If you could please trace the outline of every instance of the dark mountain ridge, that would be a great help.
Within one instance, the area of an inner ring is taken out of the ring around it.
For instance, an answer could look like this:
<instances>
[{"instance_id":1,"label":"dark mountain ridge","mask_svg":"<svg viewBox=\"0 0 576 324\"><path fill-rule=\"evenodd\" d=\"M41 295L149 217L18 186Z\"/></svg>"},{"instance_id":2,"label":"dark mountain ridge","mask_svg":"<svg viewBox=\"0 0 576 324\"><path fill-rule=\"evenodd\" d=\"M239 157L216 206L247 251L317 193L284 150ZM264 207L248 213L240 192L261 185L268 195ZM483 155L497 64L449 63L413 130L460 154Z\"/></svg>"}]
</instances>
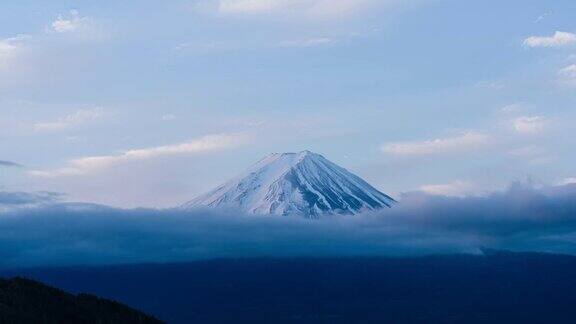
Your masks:
<instances>
[{"instance_id":1,"label":"dark mountain ridge","mask_svg":"<svg viewBox=\"0 0 576 324\"><path fill-rule=\"evenodd\" d=\"M39 282L17 277L9 280L0 279L0 323L27 323L34 324L38 323L95 324L158 324L162 322L150 316L116 302L100 298L87 294L72 295L61 290L47 286Z\"/></svg>"}]
</instances>

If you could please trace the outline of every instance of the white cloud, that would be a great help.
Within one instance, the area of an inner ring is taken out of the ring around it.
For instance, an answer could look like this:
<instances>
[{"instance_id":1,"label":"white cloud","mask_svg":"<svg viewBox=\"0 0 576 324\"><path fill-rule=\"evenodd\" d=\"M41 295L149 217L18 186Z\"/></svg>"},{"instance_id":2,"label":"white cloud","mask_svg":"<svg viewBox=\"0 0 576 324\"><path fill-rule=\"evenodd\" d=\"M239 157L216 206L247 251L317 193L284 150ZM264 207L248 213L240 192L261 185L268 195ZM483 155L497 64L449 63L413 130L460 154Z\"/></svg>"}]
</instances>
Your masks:
<instances>
[{"instance_id":1,"label":"white cloud","mask_svg":"<svg viewBox=\"0 0 576 324\"><path fill-rule=\"evenodd\" d=\"M538 156L528 160L527 162L532 165L549 165L554 162L557 158L553 156Z\"/></svg>"},{"instance_id":2,"label":"white cloud","mask_svg":"<svg viewBox=\"0 0 576 324\"><path fill-rule=\"evenodd\" d=\"M576 177L570 177L562 180L559 184L560 185L571 185L576 184Z\"/></svg>"},{"instance_id":3,"label":"white cloud","mask_svg":"<svg viewBox=\"0 0 576 324\"><path fill-rule=\"evenodd\" d=\"M523 116L517 118L512 121L512 128L517 132L521 134L536 134L540 133L545 130L548 122L545 118L538 116Z\"/></svg>"},{"instance_id":4,"label":"white cloud","mask_svg":"<svg viewBox=\"0 0 576 324\"><path fill-rule=\"evenodd\" d=\"M458 136L415 142L402 142L385 144L381 147L381 151L388 154L399 155L420 155L460 151L484 145L489 141L489 136L484 134L470 131Z\"/></svg>"},{"instance_id":5,"label":"white cloud","mask_svg":"<svg viewBox=\"0 0 576 324\"><path fill-rule=\"evenodd\" d=\"M0 42L0 69L2 69L6 67L14 57L18 49L18 46L7 40L3 40L1 41Z\"/></svg>"},{"instance_id":6,"label":"white cloud","mask_svg":"<svg viewBox=\"0 0 576 324\"><path fill-rule=\"evenodd\" d=\"M526 157L531 157L535 156L542 155L543 151L541 148L534 146L524 146L526 147L522 147L511 150L508 153L513 156L525 158Z\"/></svg>"},{"instance_id":7,"label":"white cloud","mask_svg":"<svg viewBox=\"0 0 576 324\"><path fill-rule=\"evenodd\" d=\"M284 41L279 44L282 47L313 47L331 45L336 43L336 40L331 38L323 37L319 37L317 38L310 38L306 39L294 40Z\"/></svg>"},{"instance_id":8,"label":"white cloud","mask_svg":"<svg viewBox=\"0 0 576 324\"><path fill-rule=\"evenodd\" d=\"M90 109L85 109L79 110L74 113L60 118L54 121L48 122L40 122L33 125L34 130L38 132L42 132L61 131L69 128L75 126L91 121L95 120L101 117L104 111L100 108L94 108Z\"/></svg>"},{"instance_id":9,"label":"white cloud","mask_svg":"<svg viewBox=\"0 0 576 324\"><path fill-rule=\"evenodd\" d=\"M552 163L555 159L555 157L548 154L545 149L535 146L525 146L508 151L508 154L522 161L532 165L544 165Z\"/></svg>"},{"instance_id":10,"label":"white cloud","mask_svg":"<svg viewBox=\"0 0 576 324\"><path fill-rule=\"evenodd\" d=\"M500 109L501 113L506 114L510 114L517 113L523 110L523 105L519 103L514 103L505 106Z\"/></svg>"},{"instance_id":11,"label":"white cloud","mask_svg":"<svg viewBox=\"0 0 576 324\"><path fill-rule=\"evenodd\" d=\"M186 142L177 144L140 149L128 150L115 155L92 156L75 159L68 161L67 166L62 168L47 171L41 170L35 170L28 173L34 176L52 178L52 177L82 175L99 170L111 167L118 164L133 161L146 160L164 156L168 156L182 154L195 154L221 150L245 143L249 137L244 134L220 134L206 136Z\"/></svg>"},{"instance_id":12,"label":"white cloud","mask_svg":"<svg viewBox=\"0 0 576 324\"><path fill-rule=\"evenodd\" d=\"M219 0L217 5L219 13L232 14L287 14L312 16L327 17L341 16L351 14L367 7L372 4L379 4L391 2L391 0L382 1L368 0Z\"/></svg>"},{"instance_id":13,"label":"white cloud","mask_svg":"<svg viewBox=\"0 0 576 324\"><path fill-rule=\"evenodd\" d=\"M562 82L563 82L567 85L572 86L576 85L576 64L572 64L560 70L559 73Z\"/></svg>"},{"instance_id":14,"label":"white cloud","mask_svg":"<svg viewBox=\"0 0 576 324\"><path fill-rule=\"evenodd\" d=\"M49 32L58 33L68 33L78 31L87 27L88 25L88 18L80 16L78 10L71 10L67 17L60 15L53 21L48 29Z\"/></svg>"},{"instance_id":15,"label":"white cloud","mask_svg":"<svg viewBox=\"0 0 576 324\"><path fill-rule=\"evenodd\" d=\"M491 90L500 91L506 88L506 83L500 80L483 80L485 81L480 81L475 84L474 87L481 88L489 89Z\"/></svg>"},{"instance_id":16,"label":"white cloud","mask_svg":"<svg viewBox=\"0 0 576 324\"><path fill-rule=\"evenodd\" d=\"M534 21L534 23L538 23L542 21L547 18L550 14L551 13L547 12L537 17Z\"/></svg>"},{"instance_id":17,"label":"white cloud","mask_svg":"<svg viewBox=\"0 0 576 324\"><path fill-rule=\"evenodd\" d=\"M419 187L419 190L432 195L437 195L458 197L462 197L470 194L474 187L471 183L462 181L456 181L451 183L445 184L441 184L423 185Z\"/></svg>"},{"instance_id":18,"label":"white cloud","mask_svg":"<svg viewBox=\"0 0 576 324\"><path fill-rule=\"evenodd\" d=\"M172 121L176 119L177 117L173 114L168 114L164 115L160 118L164 121Z\"/></svg>"},{"instance_id":19,"label":"white cloud","mask_svg":"<svg viewBox=\"0 0 576 324\"><path fill-rule=\"evenodd\" d=\"M17 57L23 46L22 41L28 36L22 35L14 37L0 40L0 72L5 69L11 66L11 65Z\"/></svg>"},{"instance_id":20,"label":"white cloud","mask_svg":"<svg viewBox=\"0 0 576 324\"><path fill-rule=\"evenodd\" d=\"M576 77L576 64L572 64L560 70L560 74L571 77Z\"/></svg>"},{"instance_id":21,"label":"white cloud","mask_svg":"<svg viewBox=\"0 0 576 324\"><path fill-rule=\"evenodd\" d=\"M556 31L553 36L533 36L528 38L524 40L524 45L530 47L558 47L576 43L576 34L571 33L567 32Z\"/></svg>"},{"instance_id":22,"label":"white cloud","mask_svg":"<svg viewBox=\"0 0 576 324\"><path fill-rule=\"evenodd\" d=\"M297 1L290 5L291 1L281 0L223 0L219 2L219 11L226 13L260 13L273 11L283 9L288 9L299 3Z\"/></svg>"}]
</instances>

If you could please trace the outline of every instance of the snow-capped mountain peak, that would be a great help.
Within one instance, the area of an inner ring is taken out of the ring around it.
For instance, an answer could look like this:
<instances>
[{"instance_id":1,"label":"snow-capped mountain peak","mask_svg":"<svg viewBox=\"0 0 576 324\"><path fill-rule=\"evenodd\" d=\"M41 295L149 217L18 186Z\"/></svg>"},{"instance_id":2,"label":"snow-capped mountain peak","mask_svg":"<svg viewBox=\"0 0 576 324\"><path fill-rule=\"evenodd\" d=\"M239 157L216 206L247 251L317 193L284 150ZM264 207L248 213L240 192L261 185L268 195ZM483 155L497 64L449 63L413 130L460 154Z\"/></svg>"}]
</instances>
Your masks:
<instances>
[{"instance_id":1,"label":"snow-capped mountain peak","mask_svg":"<svg viewBox=\"0 0 576 324\"><path fill-rule=\"evenodd\" d=\"M354 214L367 210L373 210L392 206L395 201L390 197L382 193L357 176L329 161L321 155L308 151L304 151L297 153L277 153L271 154L262 159L239 176L212 191L200 196L185 204L183 208L212 207L239 210L248 213L282 215L297 214L309 217L316 217L322 214Z\"/></svg>"}]
</instances>

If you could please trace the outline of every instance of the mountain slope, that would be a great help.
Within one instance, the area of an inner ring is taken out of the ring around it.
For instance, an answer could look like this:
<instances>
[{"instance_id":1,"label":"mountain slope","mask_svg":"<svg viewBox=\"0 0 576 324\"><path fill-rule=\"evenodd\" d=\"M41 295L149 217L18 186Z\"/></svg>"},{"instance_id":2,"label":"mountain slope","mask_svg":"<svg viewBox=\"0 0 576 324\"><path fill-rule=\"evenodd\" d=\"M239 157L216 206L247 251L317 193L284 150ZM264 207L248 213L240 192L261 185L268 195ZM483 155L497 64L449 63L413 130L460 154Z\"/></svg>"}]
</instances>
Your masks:
<instances>
[{"instance_id":1,"label":"mountain slope","mask_svg":"<svg viewBox=\"0 0 576 324\"><path fill-rule=\"evenodd\" d=\"M15 278L8 280L0 279L0 323L93 323L116 323L120 324L135 323L163 323L157 319L116 302L103 299L87 294L72 295L55 288L49 287L35 281L21 278Z\"/></svg>"},{"instance_id":2,"label":"mountain slope","mask_svg":"<svg viewBox=\"0 0 576 324\"><path fill-rule=\"evenodd\" d=\"M241 175L210 192L195 199L185 204L183 208L212 207L239 210L248 213L282 215L297 214L309 217L316 217L322 214L355 214L363 211L391 207L394 201L391 197L382 193L357 176L329 161L322 156L308 151L296 153L278 153L272 154L261 160Z\"/></svg>"}]
</instances>

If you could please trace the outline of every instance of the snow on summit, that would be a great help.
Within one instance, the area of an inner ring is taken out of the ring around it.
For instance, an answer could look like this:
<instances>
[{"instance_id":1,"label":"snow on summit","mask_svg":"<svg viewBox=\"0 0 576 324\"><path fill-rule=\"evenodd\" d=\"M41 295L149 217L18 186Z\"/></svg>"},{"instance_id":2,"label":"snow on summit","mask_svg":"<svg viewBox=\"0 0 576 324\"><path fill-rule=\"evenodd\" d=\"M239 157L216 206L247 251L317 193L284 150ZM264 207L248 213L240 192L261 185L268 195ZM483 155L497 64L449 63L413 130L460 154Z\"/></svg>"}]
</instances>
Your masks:
<instances>
[{"instance_id":1,"label":"snow on summit","mask_svg":"<svg viewBox=\"0 0 576 324\"><path fill-rule=\"evenodd\" d=\"M395 202L392 198L376 189L362 179L343 168L329 161L321 155L307 151L296 153L275 153L266 157L255 164L244 173L219 187L184 204L183 208L211 207L238 210L248 213L257 214L287 215L295 214L313 218L325 214L356 214L362 211L391 207Z\"/></svg>"}]
</instances>

